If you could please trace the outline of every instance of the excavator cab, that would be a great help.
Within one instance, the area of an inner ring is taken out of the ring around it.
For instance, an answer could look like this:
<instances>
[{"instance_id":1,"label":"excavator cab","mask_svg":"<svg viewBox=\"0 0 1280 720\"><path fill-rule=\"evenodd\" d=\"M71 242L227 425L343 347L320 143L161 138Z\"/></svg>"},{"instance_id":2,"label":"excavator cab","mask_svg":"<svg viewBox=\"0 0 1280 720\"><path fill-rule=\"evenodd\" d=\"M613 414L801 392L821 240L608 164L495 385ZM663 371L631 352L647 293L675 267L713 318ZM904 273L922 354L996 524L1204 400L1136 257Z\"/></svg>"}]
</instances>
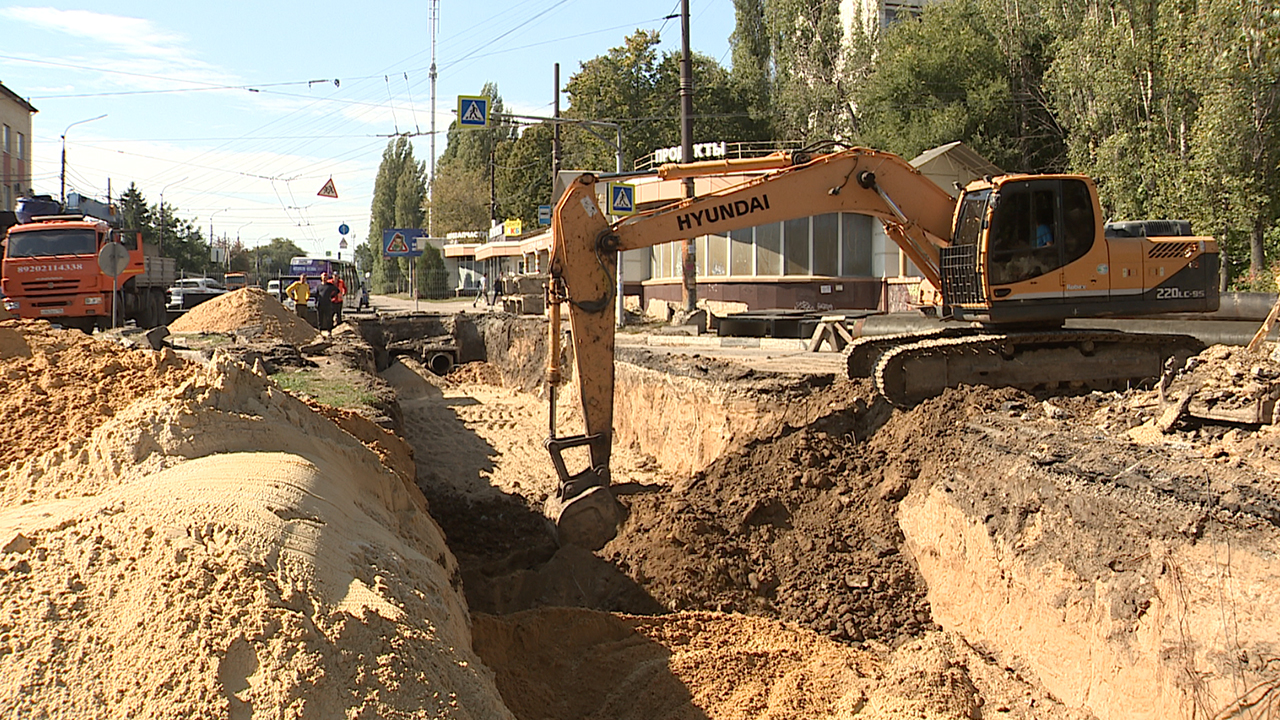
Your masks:
<instances>
[{"instance_id":1,"label":"excavator cab","mask_svg":"<svg viewBox=\"0 0 1280 720\"><path fill-rule=\"evenodd\" d=\"M1188 222L1144 221L1138 225L1168 232L1157 239L1143 232L1130 239L1105 236L1095 185L1088 177L1063 175L1016 175L971 182L957 204L952 245L940 250L945 312L953 318L993 325L1035 324L1046 327L1072 317L1096 317L1176 312L1202 312L1217 309L1217 271L1215 254L1205 254L1211 239L1190 236Z\"/></svg>"}]
</instances>

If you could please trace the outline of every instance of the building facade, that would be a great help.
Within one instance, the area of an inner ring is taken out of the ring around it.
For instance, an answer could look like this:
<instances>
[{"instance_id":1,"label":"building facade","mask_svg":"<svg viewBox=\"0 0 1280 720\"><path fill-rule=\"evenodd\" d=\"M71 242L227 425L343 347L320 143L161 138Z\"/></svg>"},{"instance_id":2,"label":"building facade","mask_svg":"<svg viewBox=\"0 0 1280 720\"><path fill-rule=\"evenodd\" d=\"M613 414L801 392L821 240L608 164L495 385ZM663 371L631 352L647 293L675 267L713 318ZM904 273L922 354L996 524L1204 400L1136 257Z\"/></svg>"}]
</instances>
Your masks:
<instances>
[{"instance_id":1,"label":"building facade","mask_svg":"<svg viewBox=\"0 0 1280 720\"><path fill-rule=\"evenodd\" d=\"M0 161L0 210L13 211L19 197L30 191L32 183L31 164L32 130L32 116L38 110L0 82Z\"/></svg>"}]
</instances>

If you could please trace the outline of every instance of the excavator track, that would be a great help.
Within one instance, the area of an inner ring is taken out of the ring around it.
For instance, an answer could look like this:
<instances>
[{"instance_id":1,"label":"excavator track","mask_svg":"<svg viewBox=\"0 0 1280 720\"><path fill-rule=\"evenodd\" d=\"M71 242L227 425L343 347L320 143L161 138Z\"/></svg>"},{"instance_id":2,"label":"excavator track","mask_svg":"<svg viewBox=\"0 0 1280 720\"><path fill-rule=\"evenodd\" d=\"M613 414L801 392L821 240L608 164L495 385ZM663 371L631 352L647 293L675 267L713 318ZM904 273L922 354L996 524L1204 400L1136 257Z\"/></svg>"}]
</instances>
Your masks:
<instances>
[{"instance_id":1,"label":"excavator track","mask_svg":"<svg viewBox=\"0 0 1280 720\"><path fill-rule=\"evenodd\" d=\"M879 392L896 405L909 406L959 385L985 385L991 387L1014 387L1030 391L1053 390L1082 391L1120 389L1158 379L1167 359L1175 356L1179 363L1204 349L1202 341L1187 335L1147 334L1086 330L1057 330L1034 332L998 333L986 332L960 337L926 339L891 349L880 358L874 373Z\"/></svg>"},{"instance_id":2,"label":"excavator track","mask_svg":"<svg viewBox=\"0 0 1280 720\"><path fill-rule=\"evenodd\" d=\"M873 377L880 358L888 351L900 345L938 338L953 337L972 331L966 328L942 328L934 330L887 335L865 336L857 338L844 349L847 377L852 379Z\"/></svg>"}]
</instances>

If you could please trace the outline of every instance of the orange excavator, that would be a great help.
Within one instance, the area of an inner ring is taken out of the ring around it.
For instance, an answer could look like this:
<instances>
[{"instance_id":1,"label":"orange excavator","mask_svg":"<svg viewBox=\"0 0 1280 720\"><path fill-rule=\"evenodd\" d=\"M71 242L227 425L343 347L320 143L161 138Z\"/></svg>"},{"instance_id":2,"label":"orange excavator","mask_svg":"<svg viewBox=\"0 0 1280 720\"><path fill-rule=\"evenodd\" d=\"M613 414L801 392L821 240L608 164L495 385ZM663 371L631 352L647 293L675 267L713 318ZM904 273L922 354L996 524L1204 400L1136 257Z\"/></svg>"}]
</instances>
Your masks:
<instances>
[{"instance_id":1,"label":"orange excavator","mask_svg":"<svg viewBox=\"0 0 1280 720\"><path fill-rule=\"evenodd\" d=\"M762 158L662 166L657 174L664 179L764 172L743 183L610 222L597 203L594 175L580 176L555 206L548 300L550 335L547 376L551 409L551 433L546 443L561 483L545 507L562 542L598 549L614 536L622 511L609 489L614 383L615 277L618 253L703 234L726 235L733 230L828 213L845 212L875 216L934 289L938 316L957 323L932 332L863 339L846 349L849 376L873 377L880 392L897 405L907 405L962 384L1021 387L1114 388L1157 378L1169 357L1187 358L1204 347L1193 337L1063 328L1065 319L1214 311L1218 306L1219 251L1213 238L1192 236L1187 221L1154 220L1104 223L1095 183L1086 176L1013 174L973 181L954 199L899 156L862 147L822 154L778 153ZM586 431L578 436L556 437L555 388L560 382L560 303L568 307L575 367ZM563 452L583 446L590 454L587 468L570 473Z\"/></svg>"}]
</instances>

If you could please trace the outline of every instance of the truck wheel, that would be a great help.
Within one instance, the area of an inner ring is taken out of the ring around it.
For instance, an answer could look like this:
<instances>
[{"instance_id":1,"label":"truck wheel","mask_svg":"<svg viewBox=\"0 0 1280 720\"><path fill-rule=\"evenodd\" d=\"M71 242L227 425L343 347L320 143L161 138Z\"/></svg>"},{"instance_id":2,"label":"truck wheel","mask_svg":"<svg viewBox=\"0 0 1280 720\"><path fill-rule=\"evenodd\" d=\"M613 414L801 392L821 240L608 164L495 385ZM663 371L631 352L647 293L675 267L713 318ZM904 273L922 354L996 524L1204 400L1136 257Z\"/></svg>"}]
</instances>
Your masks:
<instances>
[{"instance_id":1,"label":"truck wheel","mask_svg":"<svg viewBox=\"0 0 1280 720\"><path fill-rule=\"evenodd\" d=\"M153 321L148 325L148 329L165 325L167 325L167 312L164 294L162 291L153 291L150 295L150 305L152 309L152 313Z\"/></svg>"}]
</instances>

